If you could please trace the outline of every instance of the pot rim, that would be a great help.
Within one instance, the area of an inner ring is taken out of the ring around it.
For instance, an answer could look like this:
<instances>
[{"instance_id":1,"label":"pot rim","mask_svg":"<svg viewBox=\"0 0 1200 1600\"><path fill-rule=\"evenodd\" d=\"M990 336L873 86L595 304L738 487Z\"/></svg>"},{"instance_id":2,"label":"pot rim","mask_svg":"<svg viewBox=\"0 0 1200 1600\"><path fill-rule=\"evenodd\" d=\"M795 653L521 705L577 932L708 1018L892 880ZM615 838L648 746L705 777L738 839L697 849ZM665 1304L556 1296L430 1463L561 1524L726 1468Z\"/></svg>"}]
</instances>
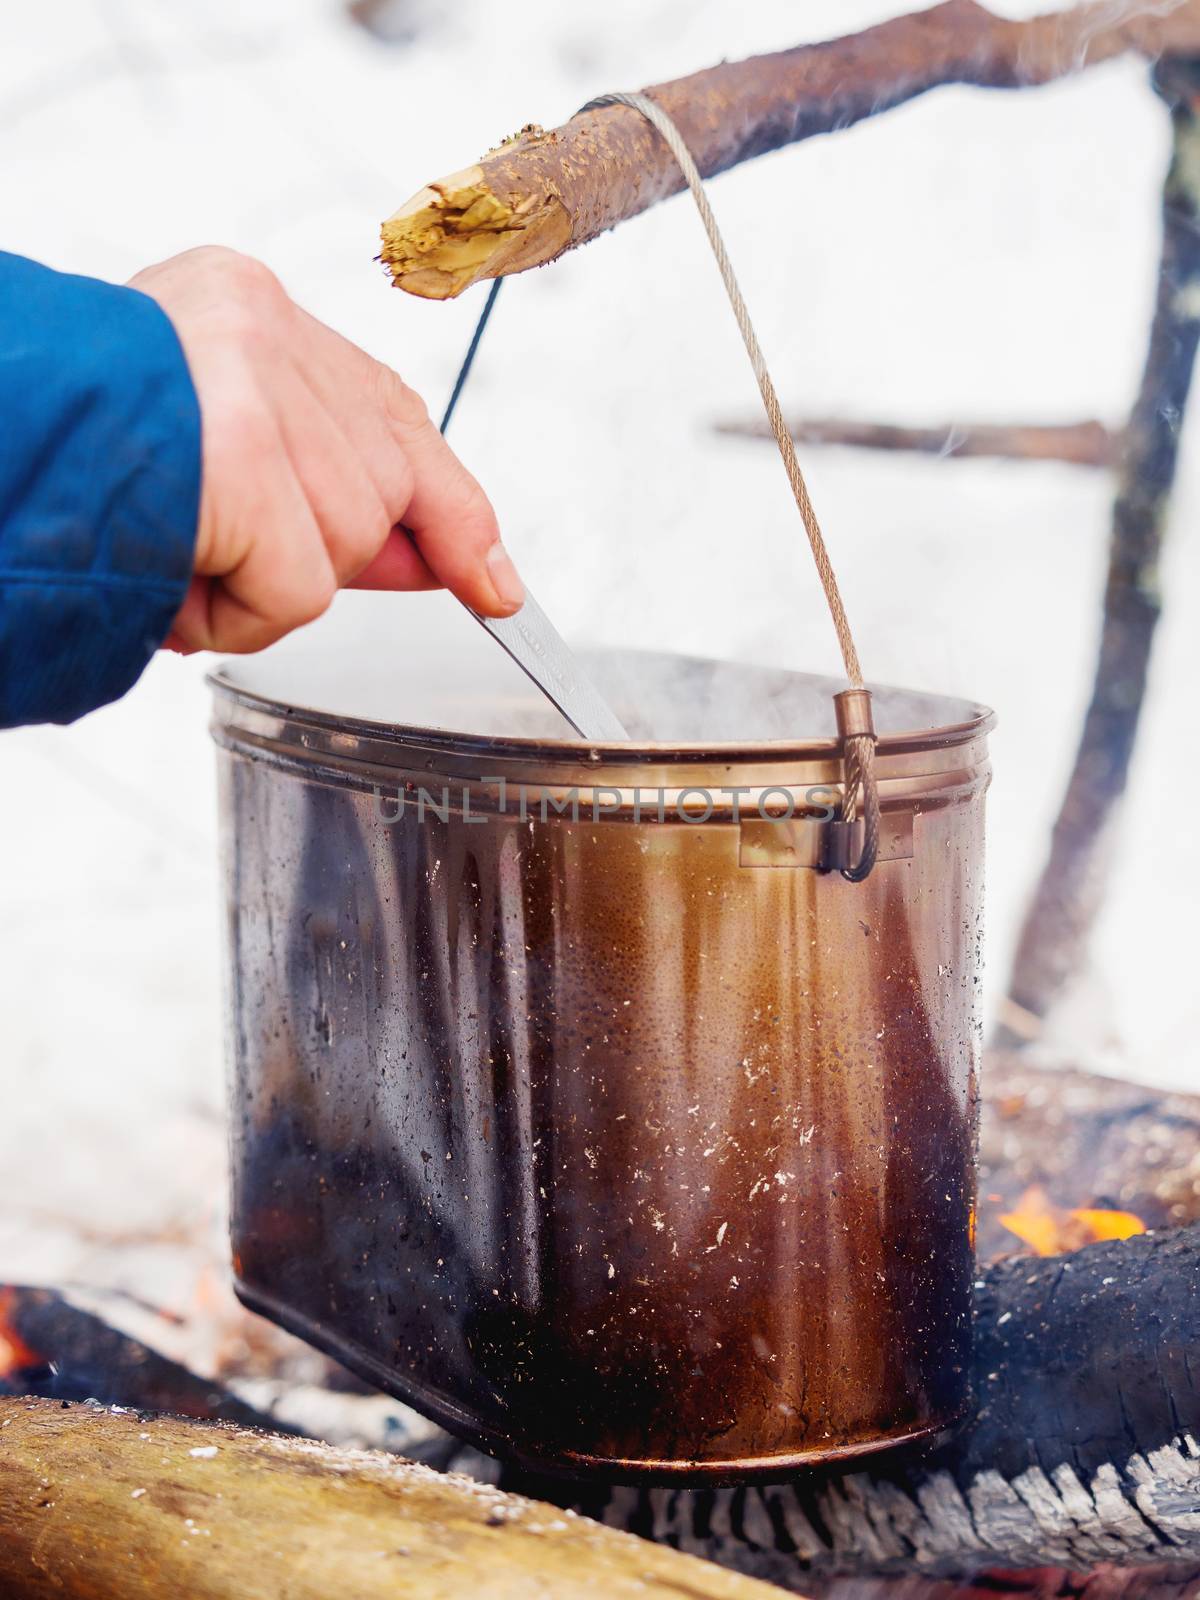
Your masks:
<instances>
[{"instance_id":1,"label":"pot rim","mask_svg":"<svg viewBox=\"0 0 1200 1600\"><path fill-rule=\"evenodd\" d=\"M278 698L237 682L230 674L231 662L222 662L205 675L206 684L221 698L247 709L325 730L387 740L399 745L471 755L571 763L583 759L590 765L632 765L702 761L719 764L835 759L841 752L838 736L742 741L592 741L579 738L552 738L510 735L477 734L333 713ZM891 731L877 735L877 750L880 755L943 749L965 744L991 732L998 720L993 709L973 701L974 716L967 720L928 728Z\"/></svg>"}]
</instances>

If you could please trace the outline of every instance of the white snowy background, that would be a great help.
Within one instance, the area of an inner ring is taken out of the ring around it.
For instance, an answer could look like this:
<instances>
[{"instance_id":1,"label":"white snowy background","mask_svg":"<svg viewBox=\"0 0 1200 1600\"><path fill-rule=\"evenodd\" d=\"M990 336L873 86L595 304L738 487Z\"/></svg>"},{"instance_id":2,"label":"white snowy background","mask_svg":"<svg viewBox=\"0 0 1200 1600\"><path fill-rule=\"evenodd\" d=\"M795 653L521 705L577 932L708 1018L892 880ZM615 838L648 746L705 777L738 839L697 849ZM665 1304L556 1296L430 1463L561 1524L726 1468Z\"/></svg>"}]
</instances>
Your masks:
<instances>
[{"instance_id":1,"label":"white snowy background","mask_svg":"<svg viewBox=\"0 0 1200 1600\"><path fill-rule=\"evenodd\" d=\"M5 9L0 25L0 247L115 280L191 244L222 241L267 260L298 300L440 401L461 355L482 291L445 306L392 293L375 260L378 222L426 180L462 165L530 119L552 126L593 93L679 75L715 61L854 30L906 8L891 1L576 0L408 5L411 38L385 46L347 18L336 0L46 0ZM943 90L857 128L772 155L719 179L710 191L785 401L799 412L917 421L1123 419L1141 367L1152 295L1168 119L1139 64L1126 61L1034 93ZM0 734L0 1182L0 1278L117 1281L187 1307L199 1259L178 1240L216 1237L224 1185L220 976L213 769L202 661L162 656L127 699L72 726ZM567 635L837 671L836 649L778 462L767 445L713 438L710 420L758 402L693 211L681 199L508 288L456 428L455 444L489 489L518 564ZM990 806L988 985L994 1007L1070 759L1091 679L1112 485L1107 474L1062 466L928 460L809 448L804 457L871 678L981 698L999 711ZM1070 1059L1163 1084L1191 1084L1200 1012L1192 905L1200 885L1193 697L1200 649L1200 421L1189 421L1163 579L1168 599L1112 891L1094 946L1092 975L1070 1018Z\"/></svg>"}]
</instances>

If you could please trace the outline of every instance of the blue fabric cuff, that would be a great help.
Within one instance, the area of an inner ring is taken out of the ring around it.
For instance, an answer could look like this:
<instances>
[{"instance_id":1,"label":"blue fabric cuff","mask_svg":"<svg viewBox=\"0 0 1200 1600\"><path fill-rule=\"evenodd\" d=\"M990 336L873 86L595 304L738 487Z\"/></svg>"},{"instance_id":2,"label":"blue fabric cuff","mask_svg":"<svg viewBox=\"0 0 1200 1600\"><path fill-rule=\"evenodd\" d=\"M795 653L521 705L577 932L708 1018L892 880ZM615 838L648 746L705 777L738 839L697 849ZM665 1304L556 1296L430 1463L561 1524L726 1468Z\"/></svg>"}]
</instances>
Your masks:
<instances>
[{"instance_id":1,"label":"blue fabric cuff","mask_svg":"<svg viewBox=\"0 0 1200 1600\"><path fill-rule=\"evenodd\" d=\"M181 345L170 321L154 301L137 291L55 271L0 252L0 725L69 721L122 695L135 681L169 630L190 581L200 497L201 431L199 406Z\"/></svg>"}]
</instances>

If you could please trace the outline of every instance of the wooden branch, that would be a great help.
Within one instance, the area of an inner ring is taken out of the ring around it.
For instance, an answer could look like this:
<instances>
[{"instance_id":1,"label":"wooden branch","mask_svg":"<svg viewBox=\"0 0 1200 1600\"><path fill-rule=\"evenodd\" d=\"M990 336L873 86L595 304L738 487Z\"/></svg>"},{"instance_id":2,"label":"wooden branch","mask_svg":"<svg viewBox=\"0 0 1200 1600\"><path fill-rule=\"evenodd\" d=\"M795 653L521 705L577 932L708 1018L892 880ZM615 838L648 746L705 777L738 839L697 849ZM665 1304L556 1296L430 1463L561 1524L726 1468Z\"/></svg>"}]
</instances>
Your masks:
<instances>
[{"instance_id":1,"label":"wooden branch","mask_svg":"<svg viewBox=\"0 0 1200 1600\"><path fill-rule=\"evenodd\" d=\"M1132 412L1114 509L1100 644L1092 692L1075 759L1053 832L1048 859L1033 893L1019 938L1008 988L1008 1008L998 1041L1016 1048L1038 1035L1041 1022L1084 963L1090 933L1107 884L1112 825L1126 785L1144 698L1152 643L1161 610L1160 564L1177 462L1180 431L1190 393L1200 322L1200 61L1162 63L1155 84L1172 108L1173 153L1163 199L1163 238L1156 306L1140 390Z\"/></svg>"},{"instance_id":2,"label":"wooden branch","mask_svg":"<svg viewBox=\"0 0 1200 1600\"><path fill-rule=\"evenodd\" d=\"M181 1595L211 1600L326 1600L418 1596L423 1600L512 1600L687 1596L694 1600L768 1600L774 1589L475 1482L371 1452L352 1451L243 1429L35 1400L0 1400L0 1592L9 1600L117 1597L123 1600L172 1600Z\"/></svg>"},{"instance_id":3,"label":"wooden branch","mask_svg":"<svg viewBox=\"0 0 1200 1600\"><path fill-rule=\"evenodd\" d=\"M1097 420L1060 424L998 424L954 423L930 426L912 426L834 418L790 418L789 431L796 443L843 446L876 450L912 452L946 458L995 458L1028 461L1055 461L1091 467L1110 467L1117 462L1122 437ZM775 442L765 417L719 419L713 426L717 434Z\"/></svg>"},{"instance_id":4,"label":"wooden branch","mask_svg":"<svg viewBox=\"0 0 1200 1600\"><path fill-rule=\"evenodd\" d=\"M968 1574L985 1568L1060 1567L1085 1570L1101 1562L1168 1563L1200 1574L1200 1372L1192 1361L1200 1315L1200 1225L1086 1248L1069 1257L1007 1260L983 1270L977 1287L974 1380L980 1404L975 1420L951 1442L924 1454L893 1452L858 1463L852 1471L815 1471L781 1486L706 1491L619 1488L578 1490L507 1471L502 1482L571 1505L603 1520L789 1587L809 1587L811 1578L840 1573Z\"/></svg>"},{"instance_id":5,"label":"wooden branch","mask_svg":"<svg viewBox=\"0 0 1200 1600\"><path fill-rule=\"evenodd\" d=\"M1043 84L1123 54L1200 53L1200 0L1146 7L1115 6L1104 0L1023 21L1007 21L969 0L947 0L933 9L883 23L859 34L712 68L647 90L676 121L706 177L793 142L845 127L948 83L1014 89ZM682 189L679 171L655 130L635 111L618 105L578 115L556 130L529 127L474 165L427 185L384 224L382 257L398 286L429 299L451 298L481 279L517 272L547 262Z\"/></svg>"}]
</instances>

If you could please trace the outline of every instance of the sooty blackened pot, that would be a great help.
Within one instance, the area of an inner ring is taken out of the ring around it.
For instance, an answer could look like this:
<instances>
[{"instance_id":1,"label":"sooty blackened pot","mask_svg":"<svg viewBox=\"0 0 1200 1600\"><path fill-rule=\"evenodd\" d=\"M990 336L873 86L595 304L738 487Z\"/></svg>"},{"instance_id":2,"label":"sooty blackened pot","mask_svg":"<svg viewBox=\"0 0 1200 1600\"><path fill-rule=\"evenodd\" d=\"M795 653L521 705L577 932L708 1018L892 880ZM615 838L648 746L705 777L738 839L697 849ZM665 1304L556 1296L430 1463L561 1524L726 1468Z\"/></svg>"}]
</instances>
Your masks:
<instances>
[{"instance_id":1,"label":"sooty blackened pot","mask_svg":"<svg viewBox=\"0 0 1200 1600\"><path fill-rule=\"evenodd\" d=\"M215 678L229 923L235 1271L241 1298L464 1436L542 1469L707 1482L766 1475L944 1430L966 1405L972 1247L977 978L988 713L962 703L876 691L883 840L879 864L861 885L813 868L838 767L828 682L659 657L596 657L593 669L629 725L651 698L673 709L677 741L600 750L520 731L556 725L516 688L471 714L516 733L448 734L461 710L421 710L424 729L296 708L240 665ZM793 730L790 739L694 743L687 728L721 722L696 704L715 690L743 707L736 724Z\"/></svg>"}]
</instances>

